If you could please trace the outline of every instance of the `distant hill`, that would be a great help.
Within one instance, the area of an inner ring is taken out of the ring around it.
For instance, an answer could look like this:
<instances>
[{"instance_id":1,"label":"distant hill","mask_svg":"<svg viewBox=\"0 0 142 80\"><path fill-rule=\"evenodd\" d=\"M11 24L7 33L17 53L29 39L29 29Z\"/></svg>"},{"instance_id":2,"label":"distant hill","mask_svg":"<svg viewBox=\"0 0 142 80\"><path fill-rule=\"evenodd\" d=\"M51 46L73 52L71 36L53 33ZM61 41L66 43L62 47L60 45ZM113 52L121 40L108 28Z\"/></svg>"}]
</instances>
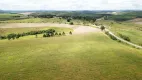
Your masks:
<instances>
[{"instance_id":1,"label":"distant hill","mask_svg":"<svg viewBox=\"0 0 142 80\"><path fill-rule=\"evenodd\" d=\"M0 10L0 13L4 13L4 11L2 10Z\"/></svg>"}]
</instances>

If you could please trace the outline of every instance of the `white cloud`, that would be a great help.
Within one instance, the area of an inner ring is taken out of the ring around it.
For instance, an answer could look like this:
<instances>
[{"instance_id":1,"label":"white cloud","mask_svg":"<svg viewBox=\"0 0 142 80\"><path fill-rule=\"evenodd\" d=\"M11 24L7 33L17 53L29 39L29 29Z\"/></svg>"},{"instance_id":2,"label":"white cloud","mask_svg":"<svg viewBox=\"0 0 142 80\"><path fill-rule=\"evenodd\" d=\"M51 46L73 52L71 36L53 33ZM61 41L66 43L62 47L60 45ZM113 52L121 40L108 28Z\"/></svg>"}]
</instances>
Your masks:
<instances>
[{"instance_id":1,"label":"white cloud","mask_svg":"<svg viewBox=\"0 0 142 80\"><path fill-rule=\"evenodd\" d=\"M1 0L0 3L0 9L11 10L118 10L133 9L142 10L142 0Z\"/></svg>"}]
</instances>

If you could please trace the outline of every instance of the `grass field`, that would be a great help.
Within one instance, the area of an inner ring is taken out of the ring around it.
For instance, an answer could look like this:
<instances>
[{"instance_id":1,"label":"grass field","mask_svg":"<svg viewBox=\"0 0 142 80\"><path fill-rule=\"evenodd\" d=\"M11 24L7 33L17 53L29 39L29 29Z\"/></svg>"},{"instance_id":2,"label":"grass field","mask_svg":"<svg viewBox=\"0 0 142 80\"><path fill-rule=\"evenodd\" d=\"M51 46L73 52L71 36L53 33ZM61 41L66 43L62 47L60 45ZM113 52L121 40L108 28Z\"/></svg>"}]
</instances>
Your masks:
<instances>
[{"instance_id":1,"label":"grass field","mask_svg":"<svg viewBox=\"0 0 142 80\"><path fill-rule=\"evenodd\" d=\"M27 32L41 30L54 29L58 32L64 32L62 31L70 33L69 32L69 31L73 31L73 29L69 28L65 28L51 27L28 27L26 28L0 28L0 35L7 35L11 33L17 33L15 34L20 33Z\"/></svg>"},{"instance_id":2,"label":"grass field","mask_svg":"<svg viewBox=\"0 0 142 80\"><path fill-rule=\"evenodd\" d=\"M142 26L138 24L135 24L135 22L131 22L127 21L128 22L124 21L126 22L121 22L107 21L100 21L98 22L108 26L108 28L118 36L120 35L118 34L122 34L129 37L131 40L131 42L139 45L142 45Z\"/></svg>"},{"instance_id":3,"label":"grass field","mask_svg":"<svg viewBox=\"0 0 142 80\"><path fill-rule=\"evenodd\" d=\"M29 38L30 36L24 37L28 39L24 39L12 40L11 41L5 40L1 40L0 43L0 79L3 80L141 80L142 78L142 51L114 41L102 33L100 32L98 33L82 34L78 35L66 36L61 37L43 38Z\"/></svg>"},{"instance_id":4,"label":"grass field","mask_svg":"<svg viewBox=\"0 0 142 80\"><path fill-rule=\"evenodd\" d=\"M61 25L61 23L65 24L69 24L71 22L67 22L67 20L66 19L58 18L30 18L28 19L14 20L12 20L0 21L0 23L60 23ZM74 20L74 19L70 21L77 25L87 25L91 24L89 21L77 20L78 19Z\"/></svg>"},{"instance_id":5,"label":"grass field","mask_svg":"<svg viewBox=\"0 0 142 80\"><path fill-rule=\"evenodd\" d=\"M3 19L5 23L5 20L18 19L20 19L20 17L26 17L24 15L20 14L16 14L4 13L0 13L0 23L3 22Z\"/></svg>"},{"instance_id":6,"label":"grass field","mask_svg":"<svg viewBox=\"0 0 142 80\"><path fill-rule=\"evenodd\" d=\"M0 18L13 18L13 16L20 16L20 14L14 14L6 13L2 13L4 14L0 14Z\"/></svg>"},{"instance_id":7,"label":"grass field","mask_svg":"<svg viewBox=\"0 0 142 80\"><path fill-rule=\"evenodd\" d=\"M1 21L1 22L14 23L42 23L51 22L54 23L54 22L58 23L56 22L61 23L65 23L67 21L65 19L53 18L28 18L30 19L25 19L17 20L13 20Z\"/></svg>"}]
</instances>

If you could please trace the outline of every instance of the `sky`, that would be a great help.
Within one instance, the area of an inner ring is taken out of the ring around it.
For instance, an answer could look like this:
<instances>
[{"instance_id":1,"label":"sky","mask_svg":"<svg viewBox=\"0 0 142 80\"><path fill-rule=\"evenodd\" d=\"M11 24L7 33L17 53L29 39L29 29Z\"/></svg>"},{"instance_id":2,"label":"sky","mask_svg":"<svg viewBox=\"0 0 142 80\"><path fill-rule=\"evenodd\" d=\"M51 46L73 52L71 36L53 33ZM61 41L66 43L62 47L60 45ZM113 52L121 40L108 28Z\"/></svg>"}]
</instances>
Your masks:
<instances>
[{"instance_id":1,"label":"sky","mask_svg":"<svg viewBox=\"0 0 142 80\"><path fill-rule=\"evenodd\" d=\"M142 0L0 0L0 9L5 10L142 10Z\"/></svg>"}]
</instances>

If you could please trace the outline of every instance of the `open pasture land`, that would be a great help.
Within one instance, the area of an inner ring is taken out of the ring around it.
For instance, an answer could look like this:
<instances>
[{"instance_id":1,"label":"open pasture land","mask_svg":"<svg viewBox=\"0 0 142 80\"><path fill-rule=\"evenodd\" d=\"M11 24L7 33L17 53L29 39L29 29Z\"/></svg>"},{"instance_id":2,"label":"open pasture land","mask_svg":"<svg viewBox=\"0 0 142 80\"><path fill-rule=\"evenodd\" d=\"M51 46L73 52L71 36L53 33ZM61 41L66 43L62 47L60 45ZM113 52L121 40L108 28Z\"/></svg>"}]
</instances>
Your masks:
<instances>
[{"instance_id":1,"label":"open pasture land","mask_svg":"<svg viewBox=\"0 0 142 80\"><path fill-rule=\"evenodd\" d=\"M7 20L16 19L20 19L20 16L22 18L23 17L24 19L25 16L21 14L16 14L12 13L14 14L10 13L0 13L0 23Z\"/></svg>"},{"instance_id":2,"label":"open pasture land","mask_svg":"<svg viewBox=\"0 0 142 80\"><path fill-rule=\"evenodd\" d=\"M26 19L14 20L10 20L0 21L0 23L51 23L54 24L52 23L63 24L68 24L71 22L67 22L67 19L60 18L54 17L56 18L30 18ZM72 22L76 25L87 25L92 24L88 21L76 19L74 19L70 21Z\"/></svg>"},{"instance_id":3,"label":"open pasture land","mask_svg":"<svg viewBox=\"0 0 142 80\"><path fill-rule=\"evenodd\" d=\"M74 33L71 35L61 36L47 37L43 37L43 34L38 34L37 37L35 35L31 35L18 38L20 39L10 40L6 39L0 40L0 80L142 80L142 50L134 48L125 44L115 41L111 39L99 29L93 27L78 25L76 23L85 25L84 24L89 22L82 22L82 20L71 20L76 24L72 25L68 25L69 23L66 19L54 18L49 19L43 18L33 18L18 20L12 20L0 21L0 35L6 35L10 33L21 33L31 31L39 30L54 29L58 32L63 32L69 33L70 30ZM121 34L128 36L131 40L131 42L141 45L142 38L141 25L135 24L128 21L121 22L117 22L109 20L102 20L95 22L105 25L113 32L118 36Z\"/></svg>"},{"instance_id":4,"label":"open pasture land","mask_svg":"<svg viewBox=\"0 0 142 80\"><path fill-rule=\"evenodd\" d=\"M101 23L107 26L107 28L108 28L118 36L121 36L118 34L121 34L129 37L132 43L134 43L142 46L142 26L138 24L135 24L135 22L128 21L122 22L108 21L104 20L106 21L102 20L104 21L99 21L99 23Z\"/></svg>"},{"instance_id":5,"label":"open pasture land","mask_svg":"<svg viewBox=\"0 0 142 80\"><path fill-rule=\"evenodd\" d=\"M90 33L88 34L84 34L68 36L59 37L45 38L34 38L26 39L26 40L21 38L17 40L10 40L12 41L4 40L0 41L0 65L0 78L2 80L95 80L129 80L138 80L142 79L142 51L128 46L114 41L102 33Z\"/></svg>"},{"instance_id":6,"label":"open pasture land","mask_svg":"<svg viewBox=\"0 0 142 80\"><path fill-rule=\"evenodd\" d=\"M70 33L69 32L69 31L73 31L73 29L69 28L63 28L55 27L51 27L47 26L49 27L25 27L21 28L23 27L19 28L0 28L0 35L7 35L11 33L15 33L15 34L28 32L33 31L44 30L53 29L57 31L58 32L64 32L62 31Z\"/></svg>"},{"instance_id":7,"label":"open pasture land","mask_svg":"<svg viewBox=\"0 0 142 80\"><path fill-rule=\"evenodd\" d=\"M50 22L55 23L53 22L63 23L64 22L65 24L66 20L65 19L53 18L30 18L28 19L15 20L11 20L1 21L1 23L45 23Z\"/></svg>"}]
</instances>

